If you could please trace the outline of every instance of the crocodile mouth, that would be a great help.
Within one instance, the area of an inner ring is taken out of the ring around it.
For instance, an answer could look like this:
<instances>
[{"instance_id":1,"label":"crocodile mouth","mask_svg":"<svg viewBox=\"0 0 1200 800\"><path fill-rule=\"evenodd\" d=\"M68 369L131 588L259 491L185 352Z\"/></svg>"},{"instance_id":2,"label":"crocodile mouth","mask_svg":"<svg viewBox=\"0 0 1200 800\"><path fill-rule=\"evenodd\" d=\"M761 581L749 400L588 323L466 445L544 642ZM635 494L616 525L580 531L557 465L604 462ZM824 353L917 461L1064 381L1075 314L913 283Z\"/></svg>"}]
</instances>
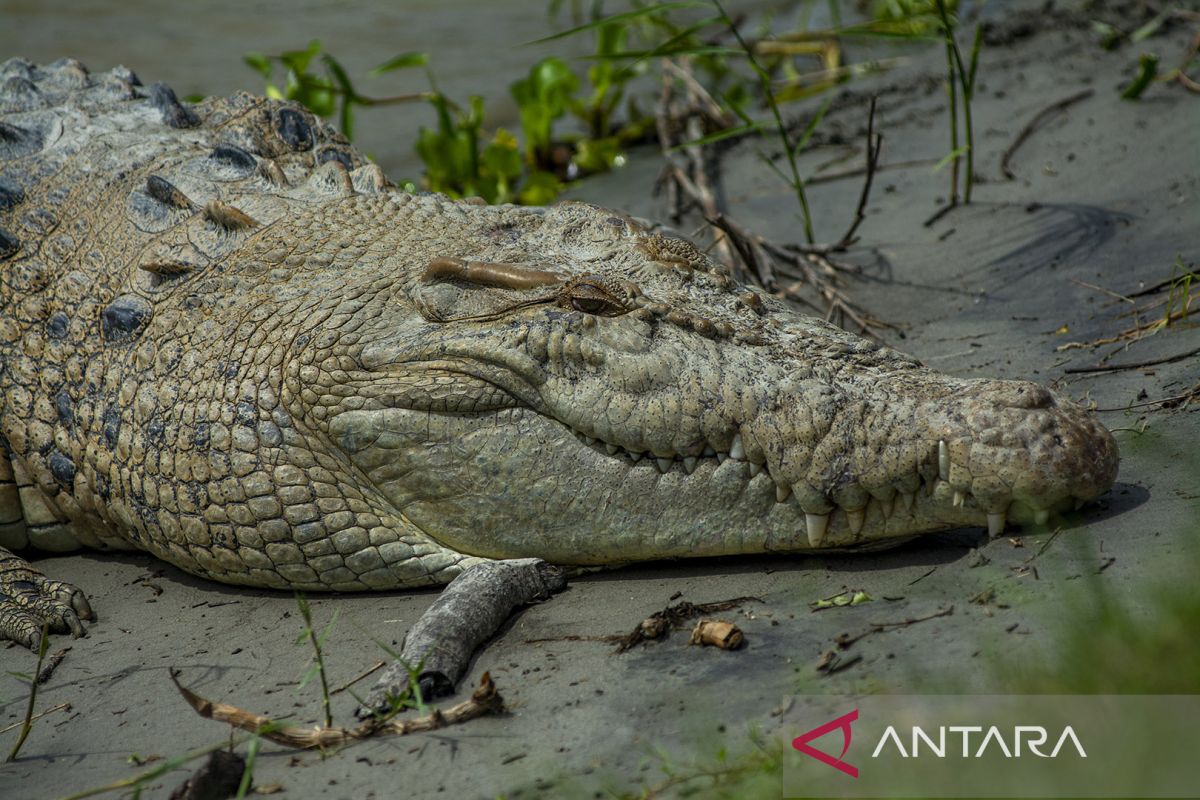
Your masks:
<instances>
[{"instance_id":1,"label":"crocodile mouth","mask_svg":"<svg viewBox=\"0 0 1200 800\"><path fill-rule=\"evenodd\" d=\"M1051 513L1068 510L1100 495L1115 478L1116 450L1105 430L1087 416L1040 401L1032 413L1051 416L1004 434L958 420L925 424L922 438L896 422L894 441L844 455L843 472L813 479L794 477L797 462L780 441L768 441L757 422L714 424L707 436L675 434L626 423L618 429L619 442L597 436L604 425L580 417L567 421L549 412L537 386L508 370L465 371L460 364L430 363L379 401L387 407L340 413L329 422L335 440L398 512L436 541L464 553L495 558L535 556L563 564L599 564L675 557L886 546L920 534L977 525L997 537L1010 522L1046 523ZM1059 464L1027 478L1026 464L1060 446ZM1059 479L1064 469L1083 473L1088 459L1099 464L1088 479ZM988 416L989 424L1029 409L1004 408Z\"/></svg>"},{"instance_id":2,"label":"crocodile mouth","mask_svg":"<svg viewBox=\"0 0 1200 800\"><path fill-rule=\"evenodd\" d=\"M929 458L935 464L902 480L906 490L869 500L861 509L833 506L823 514L806 513L788 487L778 484L768 465L749 459L735 436L728 450L703 445L696 455L678 454L669 457L605 442L522 405L464 413L392 409L385 412L345 412L333 421L342 432L370 425L374 433L348 452L372 483L402 515L434 539L463 553L496 558L535 556L563 564L604 564L649 559L831 549L859 549L897 544L919 533L976 525L1000 526L966 495L960 498L937 473L935 444Z\"/></svg>"}]
</instances>

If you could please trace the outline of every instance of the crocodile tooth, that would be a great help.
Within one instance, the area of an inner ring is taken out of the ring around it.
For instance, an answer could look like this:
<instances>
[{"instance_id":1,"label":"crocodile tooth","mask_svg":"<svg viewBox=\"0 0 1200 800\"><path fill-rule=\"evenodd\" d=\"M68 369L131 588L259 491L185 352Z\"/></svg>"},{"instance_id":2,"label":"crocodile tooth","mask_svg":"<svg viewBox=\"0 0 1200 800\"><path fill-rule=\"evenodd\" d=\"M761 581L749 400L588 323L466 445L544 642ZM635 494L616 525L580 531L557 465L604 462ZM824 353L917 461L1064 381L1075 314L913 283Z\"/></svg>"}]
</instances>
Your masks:
<instances>
[{"instance_id":1,"label":"crocodile tooth","mask_svg":"<svg viewBox=\"0 0 1200 800\"><path fill-rule=\"evenodd\" d=\"M861 532L864 526L866 513L865 509L851 510L847 509L846 514L852 534L857 535Z\"/></svg>"},{"instance_id":2,"label":"crocodile tooth","mask_svg":"<svg viewBox=\"0 0 1200 800\"><path fill-rule=\"evenodd\" d=\"M762 465L754 462L750 462L749 469L749 473L751 477L757 476L763 469Z\"/></svg>"},{"instance_id":3,"label":"crocodile tooth","mask_svg":"<svg viewBox=\"0 0 1200 800\"><path fill-rule=\"evenodd\" d=\"M716 457L717 453L714 448L710 446L706 446L702 454L702 457L709 457L707 458Z\"/></svg>"},{"instance_id":4,"label":"crocodile tooth","mask_svg":"<svg viewBox=\"0 0 1200 800\"><path fill-rule=\"evenodd\" d=\"M993 538L1000 536L1003 532L1006 524L1006 516L1005 512L992 512L987 514L987 526L989 536Z\"/></svg>"},{"instance_id":5,"label":"crocodile tooth","mask_svg":"<svg viewBox=\"0 0 1200 800\"><path fill-rule=\"evenodd\" d=\"M954 494L953 501L953 505L956 507L963 508L965 501L965 494L961 491L956 490Z\"/></svg>"},{"instance_id":6,"label":"crocodile tooth","mask_svg":"<svg viewBox=\"0 0 1200 800\"><path fill-rule=\"evenodd\" d=\"M777 502L783 503L792 495L792 488L788 485L781 485L777 484L776 491Z\"/></svg>"},{"instance_id":7,"label":"crocodile tooth","mask_svg":"<svg viewBox=\"0 0 1200 800\"><path fill-rule=\"evenodd\" d=\"M947 445L944 440L939 440L938 447L938 463L939 477L945 481L949 481L950 459Z\"/></svg>"},{"instance_id":8,"label":"crocodile tooth","mask_svg":"<svg viewBox=\"0 0 1200 800\"><path fill-rule=\"evenodd\" d=\"M640 452L630 452L629 456L634 463L636 463L644 457L644 453Z\"/></svg>"},{"instance_id":9,"label":"crocodile tooth","mask_svg":"<svg viewBox=\"0 0 1200 800\"><path fill-rule=\"evenodd\" d=\"M1049 519L1049 511L1044 509L1035 511L1034 516L1034 520L1037 525L1046 525Z\"/></svg>"},{"instance_id":10,"label":"crocodile tooth","mask_svg":"<svg viewBox=\"0 0 1200 800\"><path fill-rule=\"evenodd\" d=\"M742 460L745 456L744 446L742 437L739 431L733 438L729 453L730 458L737 460Z\"/></svg>"},{"instance_id":11,"label":"crocodile tooth","mask_svg":"<svg viewBox=\"0 0 1200 800\"><path fill-rule=\"evenodd\" d=\"M695 470L698 462L697 458L693 456L683 458L683 462L684 468L687 474L692 474Z\"/></svg>"},{"instance_id":12,"label":"crocodile tooth","mask_svg":"<svg viewBox=\"0 0 1200 800\"><path fill-rule=\"evenodd\" d=\"M888 498L879 500L881 510L885 520L890 518L894 512L896 499L897 494L893 494Z\"/></svg>"},{"instance_id":13,"label":"crocodile tooth","mask_svg":"<svg viewBox=\"0 0 1200 800\"><path fill-rule=\"evenodd\" d=\"M589 446L594 446L597 440L590 436L584 435L582 440Z\"/></svg>"},{"instance_id":14,"label":"crocodile tooth","mask_svg":"<svg viewBox=\"0 0 1200 800\"><path fill-rule=\"evenodd\" d=\"M807 537L811 547L820 547L827 533L830 514L820 514L806 513L805 517Z\"/></svg>"},{"instance_id":15,"label":"crocodile tooth","mask_svg":"<svg viewBox=\"0 0 1200 800\"><path fill-rule=\"evenodd\" d=\"M719 463L722 464L729 458L728 454L721 452L716 453L716 457Z\"/></svg>"},{"instance_id":16,"label":"crocodile tooth","mask_svg":"<svg viewBox=\"0 0 1200 800\"><path fill-rule=\"evenodd\" d=\"M913 510L915 501L916 493L914 492L898 492L901 498L906 510L910 512Z\"/></svg>"},{"instance_id":17,"label":"crocodile tooth","mask_svg":"<svg viewBox=\"0 0 1200 800\"><path fill-rule=\"evenodd\" d=\"M610 443L606 445L606 450L607 454L611 456L615 455L619 452L621 448L614 444Z\"/></svg>"},{"instance_id":18,"label":"crocodile tooth","mask_svg":"<svg viewBox=\"0 0 1200 800\"><path fill-rule=\"evenodd\" d=\"M673 463L673 459L669 458L659 457L655 461L659 472L664 474L667 473Z\"/></svg>"}]
</instances>

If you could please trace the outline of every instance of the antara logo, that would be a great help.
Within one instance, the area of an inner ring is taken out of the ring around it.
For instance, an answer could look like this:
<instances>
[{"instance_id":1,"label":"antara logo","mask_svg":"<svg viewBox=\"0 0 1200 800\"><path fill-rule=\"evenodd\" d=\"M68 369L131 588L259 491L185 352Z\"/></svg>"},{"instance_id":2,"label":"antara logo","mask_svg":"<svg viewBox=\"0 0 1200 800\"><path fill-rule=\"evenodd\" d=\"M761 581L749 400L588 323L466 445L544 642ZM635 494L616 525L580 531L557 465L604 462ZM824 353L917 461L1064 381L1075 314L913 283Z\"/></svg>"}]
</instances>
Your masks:
<instances>
[{"instance_id":1,"label":"antara logo","mask_svg":"<svg viewBox=\"0 0 1200 800\"><path fill-rule=\"evenodd\" d=\"M932 736L918 725L911 728L910 747L906 748L895 726L888 725L871 754L871 759L879 758L889 746L902 758L915 758L921 755L922 746L936 758L946 758L948 752L953 756L954 750L948 747L947 736L961 738L961 758L981 758L991 746L1008 758L1021 758L1023 744L1027 752L1042 758L1056 758L1068 743L1082 759L1088 756L1072 727L1065 726L1049 754L1040 749L1049 741L1049 732L1042 726L1015 726L1007 739L997 726L984 727L980 726L940 726ZM852 740L852 723L858 720L860 712L856 709L811 730L792 740L793 748L854 778L860 777L858 768L844 760ZM841 730L843 741L841 753L836 757L815 748L809 743L836 730ZM973 741L979 744L972 748Z\"/></svg>"},{"instance_id":2,"label":"antara logo","mask_svg":"<svg viewBox=\"0 0 1200 800\"><path fill-rule=\"evenodd\" d=\"M858 778L859 772L857 768L841 759L845 756L851 743L852 733L851 724L858 719L859 713L856 709L847 714L830 721L803 734L792 741L793 748L830 766L854 778ZM840 755L836 758L809 745L810 741L819 738L837 729L841 729L843 734L843 747Z\"/></svg>"}]
</instances>

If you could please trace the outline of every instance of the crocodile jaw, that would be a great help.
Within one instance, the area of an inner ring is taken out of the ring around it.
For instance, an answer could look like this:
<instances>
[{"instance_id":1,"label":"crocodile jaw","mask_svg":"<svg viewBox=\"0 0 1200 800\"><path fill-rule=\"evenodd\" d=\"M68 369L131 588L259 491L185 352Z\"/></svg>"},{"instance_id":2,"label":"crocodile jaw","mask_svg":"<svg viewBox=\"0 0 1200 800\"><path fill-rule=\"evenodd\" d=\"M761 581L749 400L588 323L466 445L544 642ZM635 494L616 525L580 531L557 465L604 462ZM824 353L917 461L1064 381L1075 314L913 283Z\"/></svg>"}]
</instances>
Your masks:
<instances>
[{"instance_id":1,"label":"crocodile jaw","mask_svg":"<svg viewBox=\"0 0 1200 800\"><path fill-rule=\"evenodd\" d=\"M536 311L498 337L420 335L428 361L415 361L394 342L364 353L366 362L405 367L400 385L427 384L435 372L455 401L411 403L411 392L400 392L390 408L341 412L331 422L331 433L360 469L403 515L432 538L462 553L499 558L534 556L565 564L603 564L659 558L864 547L957 527L979 525L997 536L1008 521L1036 521L1101 495L1115 480L1118 457L1114 440L1090 413L1032 383L1010 381L959 380L932 372L889 350L863 344L856 356L862 372L838 377L833 360L797 360L774 349L695 341L626 317L584 324L583 317ZM803 327L813 321L780 311L777 318ZM805 326L807 339L829 332Z\"/></svg>"}]
</instances>

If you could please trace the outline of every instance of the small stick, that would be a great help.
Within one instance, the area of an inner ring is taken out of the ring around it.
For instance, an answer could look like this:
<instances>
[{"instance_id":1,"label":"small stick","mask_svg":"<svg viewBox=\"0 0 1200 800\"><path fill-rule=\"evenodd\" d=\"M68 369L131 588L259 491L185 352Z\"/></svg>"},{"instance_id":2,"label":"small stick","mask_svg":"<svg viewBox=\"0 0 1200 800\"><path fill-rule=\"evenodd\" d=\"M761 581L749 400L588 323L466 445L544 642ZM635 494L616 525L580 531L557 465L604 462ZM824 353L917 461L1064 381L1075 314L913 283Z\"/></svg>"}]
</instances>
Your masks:
<instances>
[{"instance_id":1,"label":"small stick","mask_svg":"<svg viewBox=\"0 0 1200 800\"><path fill-rule=\"evenodd\" d=\"M865 205L868 201L874 175L878 161L883 136L874 134L874 124L877 96L873 95L870 99L866 148L866 174L860 196L851 225L846 232L830 250L837 251L844 250L856 240L854 234L864 218Z\"/></svg>"},{"instance_id":2,"label":"small stick","mask_svg":"<svg viewBox=\"0 0 1200 800\"><path fill-rule=\"evenodd\" d=\"M835 641L841 649L846 649L855 643L868 636L890 630L909 626L933 619L951 615L955 609L953 605L921 617L911 618L898 622L886 623L868 623L871 628L853 637L846 634L842 634L836 637Z\"/></svg>"},{"instance_id":3,"label":"small stick","mask_svg":"<svg viewBox=\"0 0 1200 800\"><path fill-rule=\"evenodd\" d=\"M46 709L30 717L28 721L32 722L51 713L63 710L68 710L71 706L71 702L64 702ZM24 719L10 724L0 729L0 735L24 724Z\"/></svg>"},{"instance_id":4,"label":"small stick","mask_svg":"<svg viewBox=\"0 0 1200 800\"><path fill-rule=\"evenodd\" d=\"M318 726L307 728L284 725L264 715L256 714L225 703L215 703L200 696L182 686L178 679L179 672L172 668L170 675L181 695L200 716L229 724L234 727L251 732L276 743L300 749L336 747L381 734L402 735L433 730L465 722L489 714L498 713L504 710L503 700L489 674L485 672L471 698L442 711L436 709L426 716L404 720L392 718L381 721L370 719L353 728Z\"/></svg>"},{"instance_id":5,"label":"small stick","mask_svg":"<svg viewBox=\"0 0 1200 800\"><path fill-rule=\"evenodd\" d=\"M356 677L347 682L341 686L332 690L329 695L335 695L347 689L351 686L367 677L379 669L386 665L387 662L381 660Z\"/></svg>"},{"instance_id":6,"label":"small stick","mask_svg":"<svg viewBox=\"0 0 1200 800\"><path fill-rule=\"evenodd\" d=\"M1064 372L1072 374L1103 372L1136 369L1179 361L1195 355L1200 354L1200 347L1195 349L1168 357L1137 362L1114 365L1099 365L1091 367L1083 367L1067 368Z\"/></svg>"},{"instance_id":7,"label":"small stick","mask_svg":"<svg viewBox=\"0 0 1200 800\"><path fill-rule=\"evenodd\" d=\"M54 672L64 659L67 653L72 648L68 647L60 650L50 656L46 665L37 673L36 682L40 684L46 684L52 676Z\"/></svg>"},{"instance_id":8,"label":"small stick","mask_svg":"<svg viewBox=\"0 0 1200 800\"><path fill-rule=\"evenodd\" d=\"M1133 404L1124 407L1104 408L1097 408L1096 411L1101 412L1108 412L1123 411L1155 405L1163 404L1183 400L1188 400L1192 398L1200 398L1200 384L1189 391L1182 394L1170 397Z\"/></svg>"},{"instance_id":9,"label":"small stick","mask_svg":"<svg viewBox=\"0 0 1200 800\"><path fill-rule=\"evenodd\" d=\"M1015 179L1016 175L1009 166L1009 161L1018 149L1036 130L1045 120L1075 104L1091 97L1094 93L1094 89L1087 89L1055 102L1045 108L1036 115L1018 134L1011 145L1005 150L1000 163L1001 169L1006 178Z\"/></svg>"},{"instance_id":10,"label":"small stick","mask_svg":"<svg viewBox=\"0 0 1200 800\"><path fill-rule=\"evenodd\" d=\"M1120 294L1107 288L1071 278L1069 280L1077 285L1099 291L1124 302L1135 304L1135 301L1129 297Z\"/></svg>"}]
</instances>

